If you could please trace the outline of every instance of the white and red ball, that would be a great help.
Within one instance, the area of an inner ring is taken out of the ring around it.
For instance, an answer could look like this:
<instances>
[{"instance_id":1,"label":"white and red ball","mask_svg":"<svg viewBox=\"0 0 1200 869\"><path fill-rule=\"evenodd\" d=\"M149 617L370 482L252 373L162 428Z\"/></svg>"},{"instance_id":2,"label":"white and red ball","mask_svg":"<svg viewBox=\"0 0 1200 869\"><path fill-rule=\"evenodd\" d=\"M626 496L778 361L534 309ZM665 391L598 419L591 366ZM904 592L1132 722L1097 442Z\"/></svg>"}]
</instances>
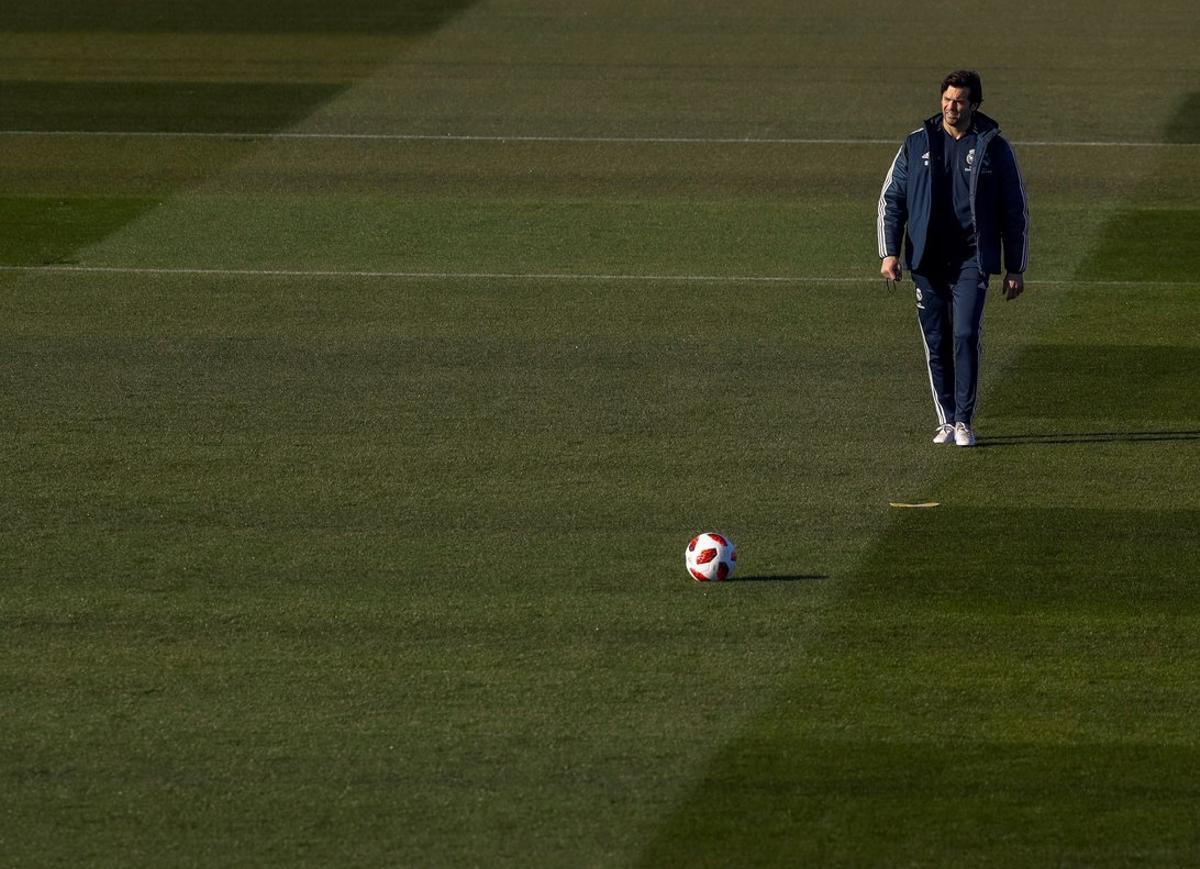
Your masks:
<instances>
[{"instance_id":1,"label":"white and red ball","mask_svg":"<svg viewBox=\"0 0 1200 869\"><path fill-rule=\"evenodd\" d=\"M717 533L710 532L700 534L692 539L685 550L685 563L691 577L700 582L717 581L725 581L731 577L736 567L736 550L732 541L727 537Z\"/></svg>"}]
</instances>

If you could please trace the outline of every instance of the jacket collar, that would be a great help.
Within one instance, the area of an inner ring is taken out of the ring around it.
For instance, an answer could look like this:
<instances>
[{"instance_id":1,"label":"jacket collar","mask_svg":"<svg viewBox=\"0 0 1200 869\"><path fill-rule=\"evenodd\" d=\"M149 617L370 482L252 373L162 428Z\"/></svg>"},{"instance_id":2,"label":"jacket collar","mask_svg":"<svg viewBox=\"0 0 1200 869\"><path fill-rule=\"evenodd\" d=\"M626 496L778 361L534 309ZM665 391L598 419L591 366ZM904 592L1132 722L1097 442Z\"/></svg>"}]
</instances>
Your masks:
<instances>
[{"instance_id":1,"label":"jacket collar","mask_svg":"<svg viewBox=\"0 0 1200 869\"><path fill-rule=\"evenodd\" d=\"M974 118L974 127L978 136L982 137L986 135L989 138L999 132L999 123L981 111L976 111ZM940 112L927 119L924 123L926 130L931 132L940 129L942 124L942 116Z\"/></svg>"}]
</instances>

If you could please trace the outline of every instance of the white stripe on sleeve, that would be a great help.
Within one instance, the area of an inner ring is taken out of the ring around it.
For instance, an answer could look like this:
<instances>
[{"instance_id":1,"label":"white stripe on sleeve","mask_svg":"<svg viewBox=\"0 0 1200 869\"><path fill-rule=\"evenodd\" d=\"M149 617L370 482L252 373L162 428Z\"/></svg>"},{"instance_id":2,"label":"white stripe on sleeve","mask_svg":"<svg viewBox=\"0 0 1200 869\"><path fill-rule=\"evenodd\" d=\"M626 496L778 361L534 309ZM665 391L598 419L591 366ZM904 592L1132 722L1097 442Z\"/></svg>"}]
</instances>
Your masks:
<instances>
[{"instance_id":1,"label":"white stripe on sleeve","mask_svg":"<svg viewBox=\"0 0 1200 869\"><path fill-rule=\"evenodd\" d=\"M1028 265L1030 228L1028 201L1023 175L1016 157L1010 146L1010 152L1012 156L1014 166L1016 170L1023 210L1023 226L1022 249L1019 272L1024 273Z\"/></svg>"},{"instance_id":2,"label":"white stripe on sleeve","mask_svg":"<svg viewBox=\"0 0 1200 869\"><path fill-rule=\"evenodd\" d=\"M902 144L891 164L884 180L878 204L877 219L877 236L879 256L883 258L888 256L886 245L885 218L887 205L886 200L886 194L893 182L893 177L896 164L904 148Z\"/></svg>"}]
</instances>

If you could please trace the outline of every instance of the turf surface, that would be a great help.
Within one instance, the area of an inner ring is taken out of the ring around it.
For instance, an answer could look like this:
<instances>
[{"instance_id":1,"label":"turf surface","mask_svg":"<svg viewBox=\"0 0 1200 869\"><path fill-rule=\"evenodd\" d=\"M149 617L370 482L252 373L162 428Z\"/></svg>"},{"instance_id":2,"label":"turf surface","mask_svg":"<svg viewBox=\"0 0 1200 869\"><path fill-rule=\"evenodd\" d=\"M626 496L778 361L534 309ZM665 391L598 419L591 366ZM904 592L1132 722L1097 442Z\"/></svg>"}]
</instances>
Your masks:
<instances>
[{"instance_id":1,"label":"turf surface","mask_svg":"<svg viewBox=\"0 0 1200 869\"><path fill-rule=\"evenodd\" d=\"M8 4L1 13L3 126L0 195L0 410L6 445L0 470L0 850L13 865L643 864L1181 865L1199 854L1197 590L1200 322L1190 256L1196 240L1195 19L1187 3L984 7L977 25L998 37L963 57L939 26L947 11L753 2L736 12L699 3L496 3L354 4L334 22L319 4L129 4L106 16L90 3ZM978 450L938 449L910 296L874 279L874 202L894 144L512 141L515 136L899 139L935 108L936 81L964 61L982 69L988 105L1016 141L1033 200L1034 250L1026 297L988 309ZM740 581L707 588L687 580L680 555L688 537L723 529L740 544ZM269 132L503 135L511 140L269 139ZM1090 140L1175 143L1168 148L1032 145ZM87 131L223 133L167 137L59 135ZM891 500L941 502L935 510L890 511Z\"/></svg>"}]
</instances>

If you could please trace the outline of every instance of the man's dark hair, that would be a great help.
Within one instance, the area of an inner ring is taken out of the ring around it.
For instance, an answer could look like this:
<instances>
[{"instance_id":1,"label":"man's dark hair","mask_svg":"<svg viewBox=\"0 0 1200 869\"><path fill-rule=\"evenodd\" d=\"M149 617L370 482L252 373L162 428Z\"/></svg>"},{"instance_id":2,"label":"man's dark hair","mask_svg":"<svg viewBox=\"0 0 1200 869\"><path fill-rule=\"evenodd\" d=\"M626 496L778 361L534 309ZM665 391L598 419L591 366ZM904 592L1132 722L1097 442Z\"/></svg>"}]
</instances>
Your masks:
<instances>
[{"instance_id":1,"label":"man's dark hair","mask_svg":"<svg viewBox=\"0 0 1200 869\"><path fill-rule=\"evenodd\" d=\"M948 87L969 88L971 95L969 102L976 107L983 101L982 86L979 74L973 70L957 70L948 74L942 82L940 94L944 94Z\"/></svg>"}]
</instances>

